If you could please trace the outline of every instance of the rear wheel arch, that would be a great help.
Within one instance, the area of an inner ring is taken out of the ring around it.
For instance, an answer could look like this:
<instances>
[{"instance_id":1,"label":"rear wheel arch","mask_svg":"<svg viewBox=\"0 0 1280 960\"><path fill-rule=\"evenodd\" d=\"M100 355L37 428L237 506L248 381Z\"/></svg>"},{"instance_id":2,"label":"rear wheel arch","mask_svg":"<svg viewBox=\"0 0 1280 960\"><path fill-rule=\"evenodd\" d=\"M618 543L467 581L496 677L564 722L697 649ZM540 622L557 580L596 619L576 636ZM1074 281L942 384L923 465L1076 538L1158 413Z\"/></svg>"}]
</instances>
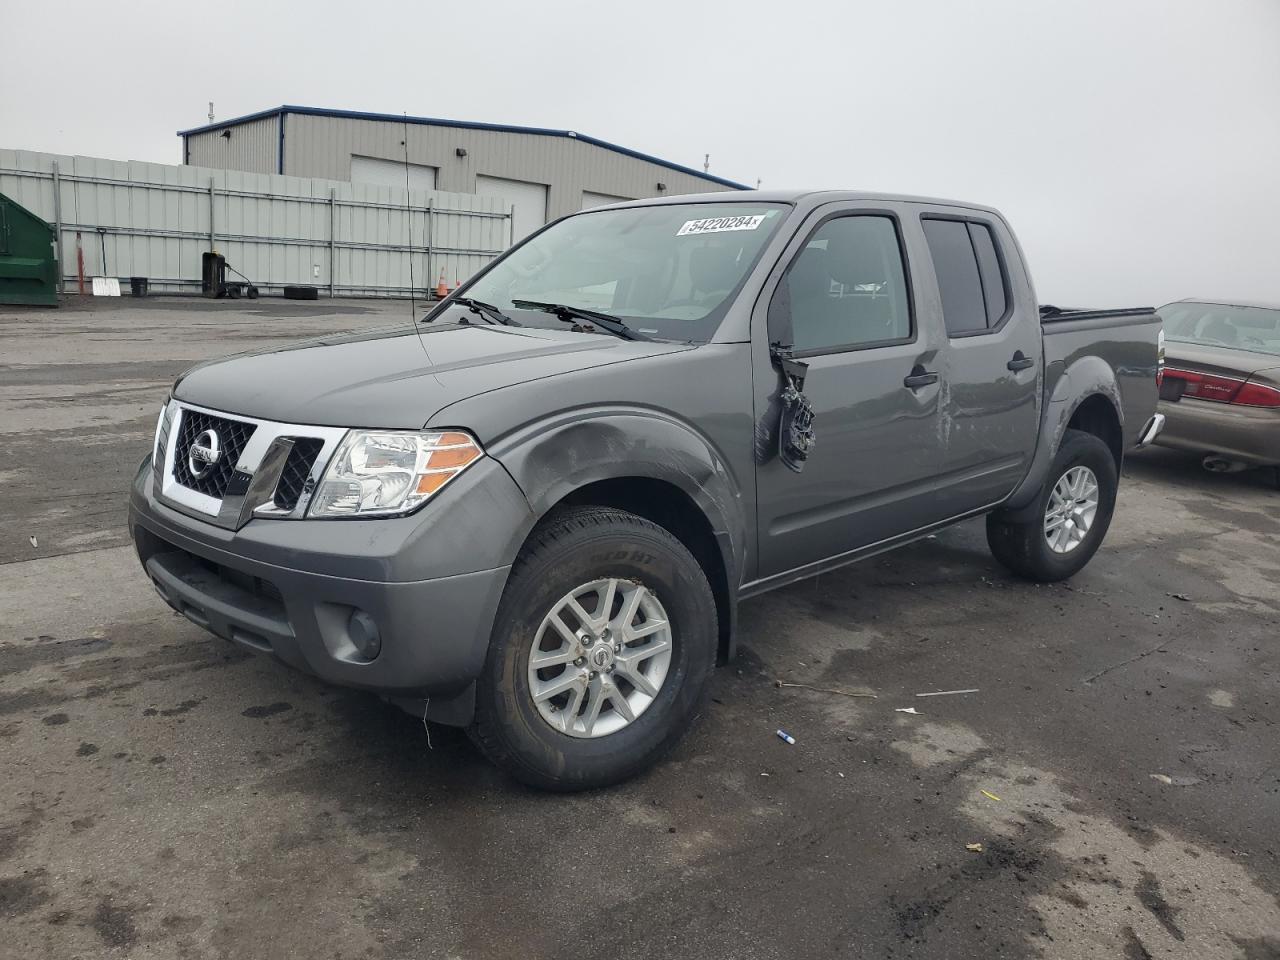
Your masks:
<instances>
[{"instance_id":1,"label":"rear wheel arch","mask_svg":"<svg viewBox=\"0 0 1280 960\"><path fill-rule=\"evenodd\" d=\"M1071 429L1097 437L1104 443L1111 454L1118 475L1122 464L1124 447L1120 400L1113 381L1096 378L1094 383L1074 398L1068 398L1063 383L1059 383L1043 416L1036 451L1026 477L1006 501L995 511L1008 519L1025 519L1028 510L1035 507L1036 500L1048 478L1049 471Z\"/></svg>"},{"instance_id":2,"label":"rear wheel arch","mask_svg":"<svg viewBox=\"0 0 1280 960\"><path fill-rule=\"evenodd\" d=\"M1087 564L1105 537L1114 510L1118 481L1118 464L1104 440L1094 434L1069 427L1055 455L1048 476L1035 501L1022 511L989 513L986 523L988 544L997 560L1016 575L1040 582L1052 582L1072 576ZM1082 533L1073 543L1060 537L1074 529ZM1050 537L1058 541L1050 545Z\"/></svg>"},{"instance_id":3,"label":"rear wheel arch","mask_svg":"<svg viewBox=\"0 0 1280 960\"><path fill-rule=\"evenodd\" d=\"M1097 392L1084 397L1074 408L1065 425L1066 429L1072 429L1091 434L1103 441L1111 452L1118 472L1122 463L1124 450L1122 423L1119 411L1113 398L1107 394Z\"/></svg>"}]
</instances>

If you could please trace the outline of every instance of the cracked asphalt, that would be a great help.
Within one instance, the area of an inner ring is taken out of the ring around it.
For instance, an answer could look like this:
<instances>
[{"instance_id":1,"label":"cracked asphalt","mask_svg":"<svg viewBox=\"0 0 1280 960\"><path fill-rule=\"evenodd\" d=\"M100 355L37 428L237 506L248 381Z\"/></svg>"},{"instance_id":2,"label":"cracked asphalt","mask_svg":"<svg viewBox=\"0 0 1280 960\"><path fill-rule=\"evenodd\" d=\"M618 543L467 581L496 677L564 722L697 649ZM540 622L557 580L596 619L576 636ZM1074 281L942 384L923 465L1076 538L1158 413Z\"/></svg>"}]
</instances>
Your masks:
<instances>
[{"instance_id":1,"label":"cracked asphalt","mask_svg":"<svg viewBox=\"0 0 1280 960\"><path fill-rule=\"evenodd\" d=\"M1205 475L1194 459L1155 449L1129 458L1112 533L1091 565L1066 585L1038 586L1011 579L987 554L981 523L966 523L904 550L744 603L741 659L717 672L705 710L672 757L649 774L616 789L564 798L516 787L481 760L461 733L423 724L370 696L336 689L209 637L162 605L138 569L124 529L126 487L150 440L169 381L191 362L272 342L408 319L405 304L124 300L43 310L0 308L0 958L545 958L1047 957L1280 959L1280 495L1263 474ZM920 698L919 693L969 688L978 693Z\"/></svg>"}]
</instances>

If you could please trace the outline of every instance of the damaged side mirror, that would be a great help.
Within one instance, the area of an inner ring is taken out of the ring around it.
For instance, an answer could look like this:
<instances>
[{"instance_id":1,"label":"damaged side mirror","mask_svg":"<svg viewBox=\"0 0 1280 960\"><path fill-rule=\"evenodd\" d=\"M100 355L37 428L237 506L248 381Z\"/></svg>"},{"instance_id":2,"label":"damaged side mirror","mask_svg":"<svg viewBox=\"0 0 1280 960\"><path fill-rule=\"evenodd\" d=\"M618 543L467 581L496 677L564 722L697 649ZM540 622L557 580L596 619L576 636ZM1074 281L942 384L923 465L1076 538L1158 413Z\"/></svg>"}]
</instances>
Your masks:
<instances>
[{"instance_id":1,"label":"damaged side mirror","mask_svg":"<svg viewBox=\"0 0 1280 960\"><path fill-rule=\"evenodd\" d=\"M783 384L779 399L781 408L777 433L779 458L786 467L796 473L800 473L816 441L813 425L815 413L811 402L803 393L808 364L795 359L790 347L775 342L770 348L770 355L778 366L783 378Z\"/></svg>"}]
</instances>

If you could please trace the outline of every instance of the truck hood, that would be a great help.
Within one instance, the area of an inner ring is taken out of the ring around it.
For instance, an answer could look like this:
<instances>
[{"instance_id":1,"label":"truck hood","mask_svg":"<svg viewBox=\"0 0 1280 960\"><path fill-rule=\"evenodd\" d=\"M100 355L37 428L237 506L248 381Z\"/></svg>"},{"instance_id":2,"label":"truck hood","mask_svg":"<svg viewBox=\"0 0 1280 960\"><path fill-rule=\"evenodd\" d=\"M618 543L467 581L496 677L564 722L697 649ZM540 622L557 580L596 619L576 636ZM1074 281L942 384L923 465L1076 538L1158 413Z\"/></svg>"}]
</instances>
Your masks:
<instances>
[{"instance_id":1,"label":"truck hood","mask_svg":"<svg viewBox=\"0 0 1280 960\"><path fill-rule=\"evenodd\" d=\"M516 328L474 325L421 326L421 335L407 327L334 335L196 365L178 379L173 392L179 400L215 410L290 423L330 426L416 429L428 424L432 416L448 404L507 386L658 354L689 349L687 344L626 341L607 335L526 327Z\"/></svg>"}]
</instances>

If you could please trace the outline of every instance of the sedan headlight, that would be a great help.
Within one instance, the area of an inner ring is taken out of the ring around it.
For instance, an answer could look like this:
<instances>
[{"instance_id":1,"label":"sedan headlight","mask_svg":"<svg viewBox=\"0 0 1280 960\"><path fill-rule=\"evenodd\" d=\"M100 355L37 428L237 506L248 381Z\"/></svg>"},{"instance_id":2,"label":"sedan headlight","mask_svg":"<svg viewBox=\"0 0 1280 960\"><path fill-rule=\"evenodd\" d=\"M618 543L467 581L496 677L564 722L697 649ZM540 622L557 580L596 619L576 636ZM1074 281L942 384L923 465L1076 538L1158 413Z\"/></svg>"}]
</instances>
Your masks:
<instances>
[{"instance_id":1,"label":"sedan headlight","mask_svg":"<svg viewBox=\"0 0 1280 960\"><path fill-rule=\"evenodd\" d=\"M483 454L478 442L468 434L458 431L430 432L353 430L346 435L330 462L312 500L307 516L322 518L395 515L413 511Z\"/></svg>"}]
</instances>

